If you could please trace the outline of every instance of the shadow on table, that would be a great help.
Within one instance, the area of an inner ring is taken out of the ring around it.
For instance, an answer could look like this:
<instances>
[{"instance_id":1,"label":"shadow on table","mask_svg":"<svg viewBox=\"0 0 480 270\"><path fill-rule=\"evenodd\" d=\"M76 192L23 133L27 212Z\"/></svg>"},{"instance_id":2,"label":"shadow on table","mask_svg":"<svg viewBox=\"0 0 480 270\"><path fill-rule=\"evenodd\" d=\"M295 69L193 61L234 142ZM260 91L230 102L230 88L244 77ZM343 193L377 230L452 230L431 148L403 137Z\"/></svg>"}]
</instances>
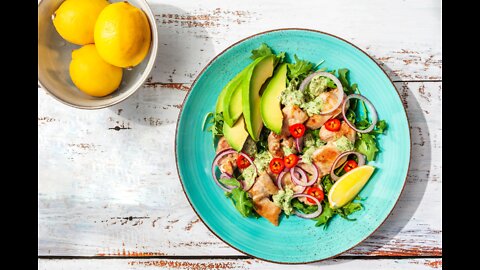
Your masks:
<instances>
[{"instance_id":1,"label":"shadow on table","mask_svg":"<svg viewBox=\"0 0 480 270\"><path fill-rule=\"evenodd\" d=\"M154 67L144 85L126 100L108 108L124 119L140 124L149 126L152 124L144 118L149 116L157 117L166 110L158 110L158 108L181 104L183 100L183 94L180 100L176 95L173 97L171 91L162 91L162 84L174 83L178 85L192 82L206 63L200 63L198 56L199 54L214 56L214 47L208 31L204 28L204 23L196 22L198 16L193 15L184 10L174 6L160 3L150 3L150 7L155 15L159 40L158 49ZM175 122L178 116L174 116ZM193 67L198 69L192 70ZM167 116L160 116L164 118Z\"/></svg>"},{"instance_id":2,"label":"shadow on table","mask_svg":"<svg viewBox=\"0 0 480 270\"><path fill-rule=\"evenodd\" d=\"M382 249L383 246L391 241L406 225L412 218L424 196L428 181L429 168L431 168L431 141L426 120L423 111L415 97L410 93L414 90L408 88L408 84L404 84L400 87L396 87L398 93L407 92L409 97L408 103L405 107L409 121L410 127L412 147L410 165L405 186L397 203L387 219L379 228L362 243L346 253L358 253L358 249L364 251L368 249L370 253L381 253L376 250ZM413 179L412 171L422 172L425 171L425 176L421 175L420 179ZM342 260L332 260L321 264L337 264L342 263ZM392 70L385 65L381 67L389 74L395 74ZM420 134L412 129L414 121L416 127L421 128ZM417 194L414 196L408 196L411 194ZM395 222L390 222L395 218ZM387 231L386 226L389 226Z\"/></svg>"}]
</instances>

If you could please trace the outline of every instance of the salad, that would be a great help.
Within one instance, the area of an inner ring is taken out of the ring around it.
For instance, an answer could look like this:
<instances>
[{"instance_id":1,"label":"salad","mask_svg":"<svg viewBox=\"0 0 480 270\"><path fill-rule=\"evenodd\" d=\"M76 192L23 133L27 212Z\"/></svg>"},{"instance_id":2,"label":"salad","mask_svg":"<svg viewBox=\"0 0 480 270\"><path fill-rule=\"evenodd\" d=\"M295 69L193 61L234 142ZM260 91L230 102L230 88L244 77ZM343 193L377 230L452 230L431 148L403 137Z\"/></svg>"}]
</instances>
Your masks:
<instances>
[{"instance_id":1,"label":"salad","mask_svg":"<svg viewBox=\"0 0 480 270\"><path fill-rule=\"evenodd\" d=\"M378 137L385 132L387 125L385 121L379 120L373 104L361 94L357 84L350 84L348 77L349 70L345 68L334 70L319 68L325 61L315 64L294 56L290 63L285 52L276 54L264 43L252 52L250 57L253 61L226 84L218 97L215 110L205 117L203 125L211 123L207 130L212 133L216 154L212 164L212 177L242 216L263 217L277 227L282 212L287 218L292 215L316 221L315 226L326 225L336 215L352 221L349 215L363 208L358 193L372 175L374 167L365 163L375 160L378 151Z\"/></svg>"}]
</instances>

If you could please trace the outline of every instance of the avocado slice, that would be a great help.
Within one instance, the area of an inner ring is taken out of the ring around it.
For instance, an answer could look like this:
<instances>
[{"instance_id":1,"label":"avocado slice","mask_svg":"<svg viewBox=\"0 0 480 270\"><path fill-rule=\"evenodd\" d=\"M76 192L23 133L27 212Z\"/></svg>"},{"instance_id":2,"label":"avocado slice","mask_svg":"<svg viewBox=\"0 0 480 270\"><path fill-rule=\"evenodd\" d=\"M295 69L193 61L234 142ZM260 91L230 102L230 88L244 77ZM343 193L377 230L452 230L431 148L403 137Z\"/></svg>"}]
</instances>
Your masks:
<instances>
[{"instance_id":1,"label":"avocado slice","mask_svg":"<svg viewBox=\"0 0 480 270\"><path fill-rule=\"evenodd\" d=\"M262 117L260 111L260 90L265 81L272 76L275 62L275 55L269 55L255 59L242 82L242 105L245 122L248 132L254 141L258 142L263 125Z\"/></svg>"},{"instance_id":2,"label":"avocado slice","mask_svg":"<svg viewBox=\"0 0 480 270\"><path fill-rule=\"evenodd\" d=\"M287 64L285 63L279 66L276 71L271 80L270 80L261 97L260 105L260 109L263 122L266 127L271 130L278 134L282 133L281 132L283 121L283 114L281 110L280 101L280 96L283 90L285 90L287 81Z\"/></svg>"},{"instance_id":3,"label":"avocado slice","mask_svg":"<svg viewBox=\"0 0 480 270\"><path fill-rule=\"evenodd\" d=\"M223 132L226 139L228 143L231 147L237 151L241 151L245 142L248 137L248 134L245 128L245 123L243 115L241 115L238 120L232 128L228 125L223 124Z\"/></svg>"},{"instance_id":4,"label":"avocado slice","mask_svg":"<svg viewBox=\"0 0 480 270\"><path fill-rule=\"evenodd\" d=\"M224 122L228 124L231 128L233 126L242 113L242 90L241 92L242 85L242 81L250 66L249 65L234 77L226 86L227 90L223 98L223 110Z\"/></svg>"},{"instance_id":5,"label":"avocado slice","mask_svg":"<svg viewBox=\"0 0 480 270\"><path fill-rule=\"evenodd\" d=\"M223 105L224 97L228 89L227 90L228 83L227 86L224 87L221 92L217 99L215 110L215 113L218 114L222 112L223 112Z\"/></svg>"}]
</instances>

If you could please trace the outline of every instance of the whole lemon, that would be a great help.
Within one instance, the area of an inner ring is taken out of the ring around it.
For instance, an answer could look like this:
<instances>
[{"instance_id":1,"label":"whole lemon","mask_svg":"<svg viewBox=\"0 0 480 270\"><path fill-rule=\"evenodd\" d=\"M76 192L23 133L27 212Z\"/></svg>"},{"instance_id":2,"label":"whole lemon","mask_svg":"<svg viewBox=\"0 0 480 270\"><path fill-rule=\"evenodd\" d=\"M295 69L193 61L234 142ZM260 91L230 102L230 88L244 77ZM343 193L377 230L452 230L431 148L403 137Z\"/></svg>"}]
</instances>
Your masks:
<instances>
[{"instance_id":1,"label":"whole lemon","mask_svg":"<svg viewBox=\"0 0 480 270\"><path fill-rule=\"evenodd\" d=\"M72 60L69 69L71 78L73 82L80 90L89 95L99 97L105 96L111 93L117 89L121 82L123 74L122 68L114 66L106 62L100 57L94 44L88 44L72 52Z\"/></svg>"},{"instance_id":2,"label":"whole lemon","mask_svg":"<svg viewBox=\"0 0 480 270\"><path fill-rule=\"evenodd\" d=\"M53 16L53 23L57 31L65 40L78 45L82 45L89 44L94 42L94 29L97 18L100 13L109 3L105 0L65 0L55 12Z\"/></svg>"},{"instance_id":3,"label":"whole lemon","mask_svg":"<svg viewBox=\"0 0 480 270\"><path fill-rule=\"evenodd\" d=\"M113 65L120 67L132 67L137 65L144 59L148 52L151 40L151 32L149 22L144 12L137 8L126 2L120 2L111 4L102 10L95 25L94 38L99 54L104 60Z\"/></svg>"}]
</instances>

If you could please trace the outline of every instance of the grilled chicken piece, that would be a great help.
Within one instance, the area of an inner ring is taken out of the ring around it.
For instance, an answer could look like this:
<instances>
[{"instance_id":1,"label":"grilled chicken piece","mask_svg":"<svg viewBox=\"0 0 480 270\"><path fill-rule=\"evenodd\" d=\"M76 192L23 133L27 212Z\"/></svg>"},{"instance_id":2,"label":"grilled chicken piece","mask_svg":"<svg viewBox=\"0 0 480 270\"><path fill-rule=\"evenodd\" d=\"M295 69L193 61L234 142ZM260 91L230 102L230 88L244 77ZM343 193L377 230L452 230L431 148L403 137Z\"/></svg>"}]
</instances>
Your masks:
<instances>
[{"instance_id":1,"label":"grilled chicken piece","mask_svg":"<svg viewBox=\"0 0 480 270\"><path fill-rule=\"evenodd\" d=\"M281 141L285 138L283 135L279 135L272 131L271 131L267 139L268 149L270 153L271 153L273 157L283 158L284 154L282 148Z\"/></svg>"},{"instance_id":2,"label":"grilled chicken piece","mask_svg":"<svg viewBox=\"0 0 480 270\"><path fill-rule=\"evenodd\" d=\"M341 114L342 110L342 106L340 105L339 107L332 112L328 114L318 115L315 114L310 117L309 118L306 123L306 126L311 129L317 129L322 127L329 119L334 118ZM327 111L331 109L336 103L337 99L335 94L334 91L338 91L340 90L336 89L329 92L324 92L319 95L324 97L325 102L326 100L326 104L323 110ZM346 98L345 94L344 96L344 100ZM348 105L347 103L347 107L348 109Z\"/></svg>"},{"instance_id":3,"label":"grilled chicken piece","mask_svg":"<svg viewBox=\"0 0 480 270\"><path fill-rule=\"evenodd\" d=\"M279 135L271 131L267 139L268 147L269 152L271 153L273 157L283 158L284 156L284 152L282 146L286 147L291 148L293 153L297 153L295 141L293 137L288 137L284 135Z\"/></svg>"},{"instance_id":4,"label":"grilled chicken piece","mask_svg":"<svg viewBox=\"0 0 480 270\"><path fill-rule=\"evenodd\" d=\"M221 158L218 162L218 166L221 172L223 173L227 173L231 175L232 175L235 168L237 167L236 160L238 156L238 153L233 153L225 156ZM219 140L217 147L217 151L216 152L218 153L223 150L231 148L231 147L228 143L225 137L221 137Z\"/></svg>"},{"instance_id":5,"label":"grilled chicken piece","mask_svg":"<svg viewBox=\"0 0 480 270\"><path fill-rule=\"evenodd\" d=\"M299 106L295 105L288 105L290 106L285 106L282 110L283 114L284 112L284 117L287 119L288 127L295 124L299 123L303 123L308 120L308 116Z\"/></svg>"},{"instance_id":6,"label":"grilled chicken piece","mask_svg":"<svg viewBox=\"0 0 480 270\"><path fill-rule=\"evenodd\" d=\"M265 218L269 221L276 226L278 226L278 222L279 216L281 212L281 208L276 205L270 200L270 196L275 194L278 192L278 188L273 183L271 178L267 173L263 172L257 179L257 180L253 186L248 192L252 198L255 210L259 215Z\"/></svg>"},{"instance_id":7,"label":"grilled chicken piece","mask_svg":"<svg viewBox=\"0 0 480 270\"><path fill-rule=\"evenodd\" d=\"M351 142L355 142L356 135L356 131L349 126L345 121L342 121L340 130L336 131L331 131L327 130L325 126L322 126L319 132L319 136L321 140L328 142L330 141L334 141L343 136L344 136L350 140Z\"/></svg>"},{"instance_id":8,"label":"grilled chicken piece","mask_svg":"<svg viewBox=\"0 0 480 270\"><path fill-rule=\"evenodd\" d=\"M282 136L287 137L291 136L289 129L288 118L286 114L284 112L283 114L283 120L281 134Z\"/></svg>"},{"instance_id":9,"label":"grilled chicken piece","mask_svg":"<svg viewBox=\"0 0 480 270\"><path fill-rule=\"evenodd\" d=\"M316 150L312 155L312 161L317 167L319 171L319 178L330 173L330 170L336 158L342 153L336 146L332 140L325 145ZM340 166L346 161L347 157L343 157L337 164L336 169Z\"/></svg>"},{"instance_id":10,"label":"grilled chicken piece","mask_svg":"<svg viewBox=\"0 0 480 270\"><path fill-rule=\"evenodd\" d=\"M293 137L289 137L287 138L282 140L281 145L287 148L290 148L294 154L297 154L296 143L294 138Z\"/></svg>"}]
</instances>

